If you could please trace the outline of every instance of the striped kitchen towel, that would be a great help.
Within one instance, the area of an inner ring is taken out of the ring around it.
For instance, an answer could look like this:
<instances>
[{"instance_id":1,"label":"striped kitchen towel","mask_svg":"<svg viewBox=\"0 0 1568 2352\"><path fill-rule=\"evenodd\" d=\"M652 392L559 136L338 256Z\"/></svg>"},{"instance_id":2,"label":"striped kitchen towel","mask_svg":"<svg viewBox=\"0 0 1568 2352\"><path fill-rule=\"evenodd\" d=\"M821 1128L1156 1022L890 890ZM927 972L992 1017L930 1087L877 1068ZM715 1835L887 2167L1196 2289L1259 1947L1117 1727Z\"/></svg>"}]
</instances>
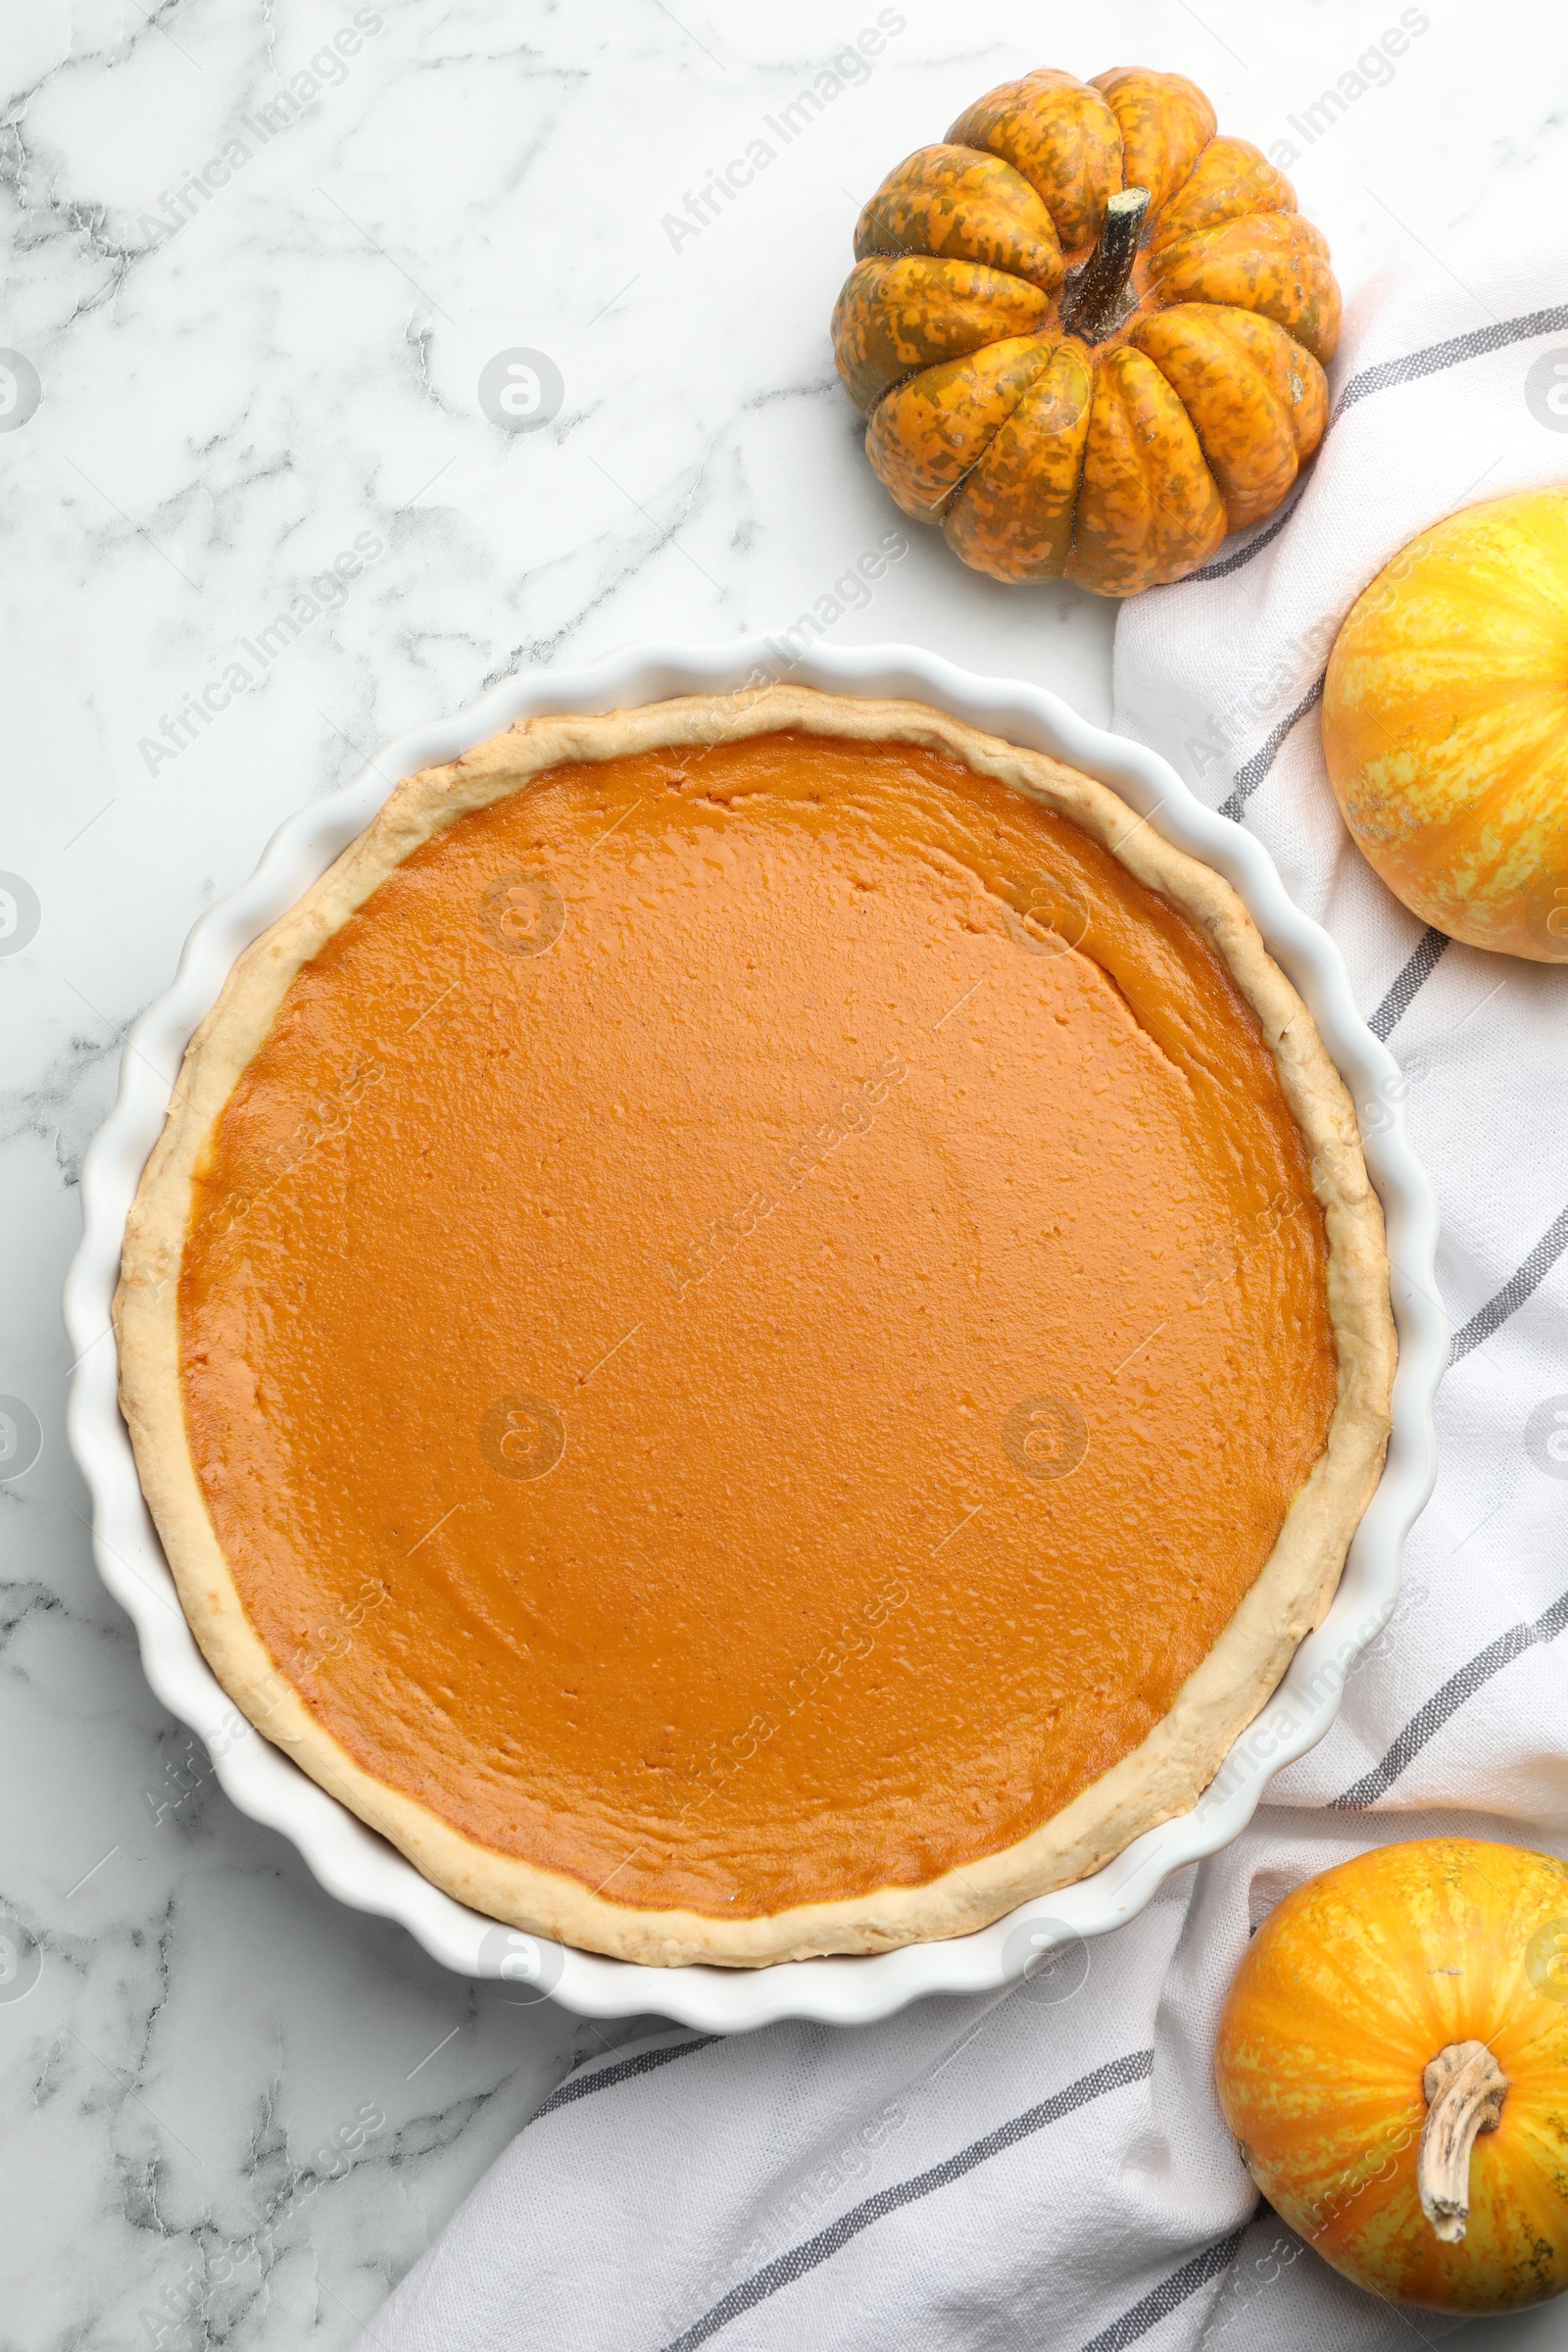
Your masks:
<instances>
[{"instance_id":1,"label":"striped kitchen towel","mask_svg":"<svg viewBox=\"0 0 1568 2352\"><path fill-rule=\"evenodd\" d=\"M1426 262L1377 281L1351 309L1323 452L1287 510L1184 583L1135 600L1117 622L1115 724L1165 754L1204 799L1265 841L1296 899L1340 940L1370 1023L1398 1058L1414 1139L1442 1196L1441 1287L1456 1339L1440 1401L1441 1483L1411 1541L1399 1615L1349 1679L1339 1722L1319 1747L1280 1776L1250 1829L1225 1852L1172 1880L1139 1919L1004 1996L930 2002L857 2033L790 2024L729 2040L671 2032L589 2062L558 2088L372 2323L367 2352L883 2352L1014 2351L1396 2352L1457 2333L1434 2314L1396 2314L1348 2286L1258 2205L1218 2116L1209 2071L1218 2005L1251 1928L1299 1879L1383 1839L1456 1831L1568 1851L1568 1723L1559 1642L1568 1612L1568 972L1485 956L1425 930L1385 893L1344 835L1324 774L1314 710L1333 634L1359 590L1405 541L1455 506L1568 472L1568 316L1555 258L1512 262L1494 245L1482 273Z\"/></svg>"}]
</instances>

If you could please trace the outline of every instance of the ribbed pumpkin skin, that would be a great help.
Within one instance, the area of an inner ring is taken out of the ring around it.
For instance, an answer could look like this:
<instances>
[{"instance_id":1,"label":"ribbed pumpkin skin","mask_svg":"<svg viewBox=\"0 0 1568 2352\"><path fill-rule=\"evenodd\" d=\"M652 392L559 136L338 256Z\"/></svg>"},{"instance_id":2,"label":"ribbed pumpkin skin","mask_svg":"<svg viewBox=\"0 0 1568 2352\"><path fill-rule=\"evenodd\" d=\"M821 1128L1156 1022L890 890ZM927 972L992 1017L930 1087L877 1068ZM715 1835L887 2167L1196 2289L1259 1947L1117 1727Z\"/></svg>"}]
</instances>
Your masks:
<instances>
[{"instance_id":1,"label":"ribbed pumpkin skin","mask_svg":"<svg viewBox=\"0 0 1568 2352\"><path fill-rule=\"evenodd\" d=\"M1225 2002L1215 2052L1220 2106L1257 2186L1286 2222L1343 2274L1377 2295L1451 2313L1495 2314L1544 2301L1568 2288L1568 1867L1549 1856L1479 1840L1432 1839L1383 1846L1325 1873L1287 1895L1254 1936ZM1421 2211L1416 2184L1417 2144L1426 2113L1422 2070L1448 2043L1485 2040L1510 2082L1496 2131L1477 2137L1470 2161L1470 2218L1462 2243L1441 2243Z\"/></svg>"},{"instance_id":2,"label":"ribbed pumpkin skin","mask_svg":"<svg viewBox=\"0 0 1568 2352\"><path fill-rule=\"evenodd\" d=\"M1208 560L1228 532L1273 512L1321 437L1328 410L1322 366L1337 348L1341 302L1322 235L1298 214L1291 183L1248 141L1218 136L1207 97L1183 76L1123 68L1086 81L1043 68L977 100L941 143L919 150L890 174L860 214L853 269L833 313L834 357L848 391L870 419L866 447L873 466L906 514L942 526L965 564L1007 581L1066 576L1099 593L1122 597L1182 576ZM1122 318L1093 344L1063 331L1063 305L1095 249L1109 198L1124 186L1148 188L1151 202Z\"/></svg>"},{"instance_id":3,"label":"ribbed pumpkin skin","mask_svg":"<svg viewBox=\"0 0 1568 2352\"><path fill-rule=\"evenodd\" d=\"M1392 891L1422 920L1470 945L1544 962L1568 962L1568 490L1551 489L1493 500L1448 516L1402 551L1354 605L1333 648L1325 684L1322 728L1329 778L1356 844Z\"/></svg>"}]
</instances>

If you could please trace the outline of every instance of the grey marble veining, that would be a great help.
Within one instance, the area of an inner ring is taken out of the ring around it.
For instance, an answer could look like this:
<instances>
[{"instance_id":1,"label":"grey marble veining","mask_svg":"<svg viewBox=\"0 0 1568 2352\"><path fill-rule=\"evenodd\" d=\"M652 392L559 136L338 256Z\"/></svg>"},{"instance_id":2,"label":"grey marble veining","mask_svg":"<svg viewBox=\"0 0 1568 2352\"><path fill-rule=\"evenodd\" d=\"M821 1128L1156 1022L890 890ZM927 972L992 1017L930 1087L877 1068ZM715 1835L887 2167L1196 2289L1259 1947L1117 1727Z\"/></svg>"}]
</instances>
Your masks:
<instances>
[{"instance_id":1,"label":"grey marble veining","mask_svg":"<svg viewBox=\"0 0 1568 2352\"><path fill-rule=\"evenodd\" d=\"M620 2035L447 1976L399 1930L339 1907L281 1838L238 1816L144 1684L126 1624L97 1583L63 1428L69 1365L58 1310L81 1152L110 1099L127 1023L166 984L194 916L248 870L276 823L406 726L461 706L524 662L582 661L642 635L719 639L810 616L835 644L906 637L979 669L1029 676L1105 718L1111 611L1063 588L1008 592L961 571L935 538L909 528L874 588L853 566L900 522L863 464L824 331L859 203L888 167L995 80L1045 61L1091 73L1131 59L1186 71L1292 172L1350 289L1398 253L1559 203L1566 140L1545 15L1522 0L1446 7L1120 5L1073 19L1008 0L957 12L924 0L776 11L624 0L579 11L511 0L37 2L2 27L0 410L7 673L0 870L23 877L39 909L0 943L5 1225L0 1387L37 1416L39 1459L0 1487L0 1908L38 1947L15 1970L0 1943L0 2352L343 2346L572 2058Z\"/></svg>"}]
</instances>

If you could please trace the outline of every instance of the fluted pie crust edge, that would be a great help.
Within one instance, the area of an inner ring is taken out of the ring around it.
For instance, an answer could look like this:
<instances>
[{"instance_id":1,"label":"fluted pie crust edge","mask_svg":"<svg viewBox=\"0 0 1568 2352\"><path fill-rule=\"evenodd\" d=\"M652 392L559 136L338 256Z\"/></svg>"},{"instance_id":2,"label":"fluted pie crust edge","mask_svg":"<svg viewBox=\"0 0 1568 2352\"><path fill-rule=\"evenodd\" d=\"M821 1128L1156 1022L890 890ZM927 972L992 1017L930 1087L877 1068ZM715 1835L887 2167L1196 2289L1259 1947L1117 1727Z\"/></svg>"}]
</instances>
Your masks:
<instances>
[{"instance_id":1,"label":"fluted pie crust edge","mask_svg":"<svg viewBox=\"0 0 1568 2352\"><path fill-rule=\"evenodd\" d=\"M1273 960L1242 901L1217 872L1165 842L1109 789L1054 760L978 731L924 704L853 699L781 684L729 696L692 696L601 715L537 716L398 785L376 818L301 899L239 957L215 1006L192 1037L162 1132L128 1216L115 1312L122 1398L141 1480L189 1623L220 1683L255 1727L450 1895L496 1920L568 1944L645 1964L757 1966L831 1953L865 1953L975 1932L1023 1903L1098 1871L1145 1832L1192 1808L1331 1603L1352 1535L1377 1485L1387 1447L1396 1348L1381 1207L1367 1178L1350 1099L1306 1008ZM929 1882L744 1920L621 1906L565 1876L487 1848L364 1770L316 1719L281 1675L247 1617L209 1515L187 1441L179 1371L178 1282L195 1174L238 1079L265 1040L296 975L405 858L457 818L517 791L550 766L733 740L785 728L873 742L906 741L946 754L1066 816L1193 920L1220 955L1262 1026L1290 1107L1306 1140L1328 1239L1327 1298L1340 1367L1327 1446L1292 1502L1270 1556L1217 1642L1141 1744L1024 1839Z\"/></svg>"}]
</instances>

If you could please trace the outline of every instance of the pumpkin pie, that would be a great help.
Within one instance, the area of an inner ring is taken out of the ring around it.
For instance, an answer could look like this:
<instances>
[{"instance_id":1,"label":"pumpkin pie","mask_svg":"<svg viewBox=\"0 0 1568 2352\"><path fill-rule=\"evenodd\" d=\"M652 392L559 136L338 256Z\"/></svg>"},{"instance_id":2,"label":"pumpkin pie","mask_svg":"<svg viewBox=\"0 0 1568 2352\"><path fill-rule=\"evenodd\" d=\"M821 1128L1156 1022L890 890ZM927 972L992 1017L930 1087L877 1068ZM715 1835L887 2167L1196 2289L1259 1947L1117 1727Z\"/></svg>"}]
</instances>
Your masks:
<instances>
[{"instance_id":1,"label":"pumpkin pie","mask_svg":"<svg viewBox=\"0 0 1568 2352\"><path fill-rule=\"evenodd\" d=\"M1197 1798L1328 1604L1384 1458L1394 1348L1382 1226L1346 1092L1304 1008L1231 889L1089 777L922 706L775 687L592 716L537 717L398 787L373 824L242 958L194 1040L129 1220L117 1311L124 1416L185 1612L220 1681L255 1726L449 1892L501 1922L640 1962L753 1964L960 1935L1089 1872Z\"/></svg>"}]
</instances>

